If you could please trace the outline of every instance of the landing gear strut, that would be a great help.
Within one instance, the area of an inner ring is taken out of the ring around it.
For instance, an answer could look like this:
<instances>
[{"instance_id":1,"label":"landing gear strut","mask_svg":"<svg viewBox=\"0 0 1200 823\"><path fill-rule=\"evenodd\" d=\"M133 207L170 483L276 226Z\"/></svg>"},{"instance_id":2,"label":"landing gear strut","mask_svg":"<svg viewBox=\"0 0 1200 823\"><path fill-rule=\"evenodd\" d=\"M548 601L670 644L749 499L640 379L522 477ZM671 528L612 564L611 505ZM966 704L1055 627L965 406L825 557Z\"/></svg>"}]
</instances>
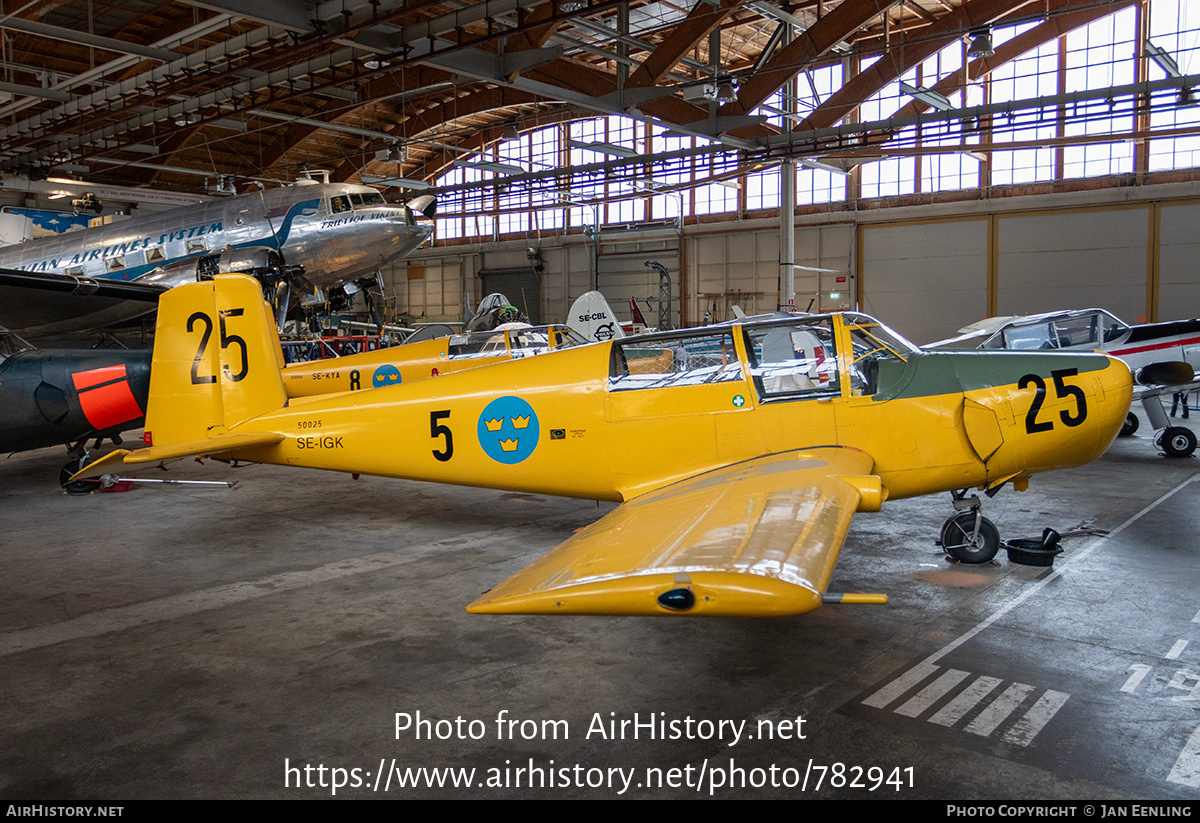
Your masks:
<instances>
[{"instance_id":1,"label":"landing gear strut","mask_svg":"<svg viewBox=\"0 0 1200 823\"><path fill-rule=\"evenodd\" d=\"M71 459L60 469L60 484L67 493L73 495L81 495L88 494L100 487L101 483L100 478L82 478L72 481L71 476L89 463L89 453L86 447L86 440L83 440L68 448Z\"/></svg>"},{"instance_id":2,"label":"landing gear strut","mask_svg":"<svg viewBox=\"0 0 1200 823\"><path fill-rule=\"evenodd\" d=\"M991 561L997 553L1000 546L999 532L994 523L982 515L980 498L976 495L966 496L966 490L952 492L954 508L960 512L946 520L942 528L939 544L948 555L963 564L981 564Z\"/></svg>"}]
</instances>

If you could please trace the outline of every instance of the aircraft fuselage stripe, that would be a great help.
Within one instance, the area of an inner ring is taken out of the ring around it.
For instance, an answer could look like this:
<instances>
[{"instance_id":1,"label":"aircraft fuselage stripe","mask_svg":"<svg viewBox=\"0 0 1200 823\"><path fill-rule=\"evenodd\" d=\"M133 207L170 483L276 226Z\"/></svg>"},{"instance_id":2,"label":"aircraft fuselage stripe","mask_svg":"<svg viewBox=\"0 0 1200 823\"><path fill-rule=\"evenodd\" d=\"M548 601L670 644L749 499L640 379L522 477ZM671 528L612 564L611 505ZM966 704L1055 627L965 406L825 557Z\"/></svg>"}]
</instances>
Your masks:
<instances>
[{"instance_id":1,"label":"aircraft fuselage stripe","mask_svg":"<svg viewBox=\"0 0 1200 823\"><path fill-rule=\"evenodd\" d=\"M1115 356L1122 356L1156 350L1200 343L1200 336L1183 339L1178 339L1144 346L1134 347L1110 351L1109 353Z\"/></svg>"}]
</instances>

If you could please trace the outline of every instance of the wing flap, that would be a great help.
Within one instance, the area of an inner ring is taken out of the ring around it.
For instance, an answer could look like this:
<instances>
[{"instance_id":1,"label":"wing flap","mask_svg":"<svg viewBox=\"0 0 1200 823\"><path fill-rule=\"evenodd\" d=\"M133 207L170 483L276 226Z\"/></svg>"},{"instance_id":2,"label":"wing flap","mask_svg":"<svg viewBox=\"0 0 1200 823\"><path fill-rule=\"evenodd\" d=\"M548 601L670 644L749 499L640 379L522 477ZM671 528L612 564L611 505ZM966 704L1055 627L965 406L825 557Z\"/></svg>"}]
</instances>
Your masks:
<instances>
[{"instance_id":1,"label":"wing flap","mask_svg":"<svg viewBox=\"0 0 1200 823\"><path fill-rule=\"evenodd\" d=\"M798 614L817 608L830 578L851 519L861 502L869 509L878 508L875 500L862 501L874 465L870 456L856 449L829 447L766 456L701 475L630 500L471 604L467 610L476 613L655 615L678 613L701 616L764 616ZM677 601L692 604L682 610L669 604ZM690 591L680 600L664 594Z\"/></svg>"}]
</instances>

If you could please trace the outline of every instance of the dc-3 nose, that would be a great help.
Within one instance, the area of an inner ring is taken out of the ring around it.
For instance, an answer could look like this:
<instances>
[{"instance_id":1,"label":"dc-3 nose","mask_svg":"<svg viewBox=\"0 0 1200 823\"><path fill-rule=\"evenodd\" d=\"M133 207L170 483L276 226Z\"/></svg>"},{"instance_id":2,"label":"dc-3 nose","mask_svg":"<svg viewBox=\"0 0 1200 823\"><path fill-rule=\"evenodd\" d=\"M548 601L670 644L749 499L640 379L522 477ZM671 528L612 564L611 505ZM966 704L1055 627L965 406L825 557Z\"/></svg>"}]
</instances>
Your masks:
<instances>
[{"instance_id":1,"label":"dc-3 nose","mask_svg":"<svg viewBox=\"0 0 1200 823\"><path fill-rule=\"evenodd\" d=\"M1001 442L986 459L990 487L1009 480L1018 480L1038 472L1083 465L1103 455L1118 434L1128 412L1132 396L1133 378L1129 369L1121 360L1102 354L1046 354L1022 353L994 362L1004 375L994 385L1004 389L984 393L966 392L968 408L964 415L971 443L987 448L988 438ZM994 413L1000 425L999 438L971 418L971 401Z\"/></svg>"}]
</instances>

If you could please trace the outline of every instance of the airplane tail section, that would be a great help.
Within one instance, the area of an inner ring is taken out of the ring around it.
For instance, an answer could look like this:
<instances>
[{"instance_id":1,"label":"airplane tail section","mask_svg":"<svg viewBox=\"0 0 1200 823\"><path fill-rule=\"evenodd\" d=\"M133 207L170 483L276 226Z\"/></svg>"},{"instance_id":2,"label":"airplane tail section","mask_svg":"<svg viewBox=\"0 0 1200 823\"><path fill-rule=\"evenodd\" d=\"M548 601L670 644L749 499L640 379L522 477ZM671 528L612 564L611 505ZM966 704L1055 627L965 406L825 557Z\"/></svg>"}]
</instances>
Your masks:
<instances>
[{"instance_id":1,"label":"airplane tail section","mask_svg":"<svg viewBox=\"0 0 1200 823\"><path fill-rule=\"evenodd\" d=\"M243 275L219 275L212 280L182 285L165 293L159 303L146 428L146 443L155 447L219 437L241 422L284 406L287 398L281 374L283 359L270 308L265 302L258 281Z\"/></svg>"},{"instance_id":2,"label":"airplane tail section","mask_svg":"<svg viewBox=\"0 0 1200 823\"><path fill-rule=\"evenodd\" d=\"M625 334L613 311L601 293L597 291L590 291L580 296L573 304L568 314L567 325L590 341L605 341L624 338Z\"/></svg>"}]
</instances>

